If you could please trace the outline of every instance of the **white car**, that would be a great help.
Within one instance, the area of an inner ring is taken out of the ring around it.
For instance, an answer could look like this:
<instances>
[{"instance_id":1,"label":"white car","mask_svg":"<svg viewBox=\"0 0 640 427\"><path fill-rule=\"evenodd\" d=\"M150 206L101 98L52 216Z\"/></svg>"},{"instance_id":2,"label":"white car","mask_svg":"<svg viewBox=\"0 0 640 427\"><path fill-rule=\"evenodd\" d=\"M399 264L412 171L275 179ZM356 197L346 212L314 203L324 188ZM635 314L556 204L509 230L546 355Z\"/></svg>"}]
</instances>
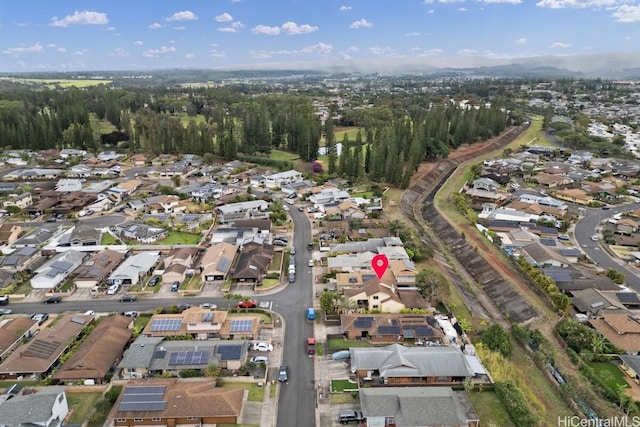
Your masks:
<instances>
[{"instance_id":1,"label":"white car","mask_svg":"<svg viewBox=\"0 0 640 427\"><path fill-rule=\"evenodd\" d=\"M267 356L255 356L250 359L250 361L253 363L258 364L263 363L266 365L268 365L268 360L269 360Z\"/></svg>"},{"instance_id":2,"label":"white car","mask_svg":"<svg viewBox=\"0 0 640 427\"><path fill-rule=\"evenodd\" d=\"M592 235L591 238L592 241L598 241L599 239L597 235Z\"/></svg>"},{"instance_id":3,"label":"white car","mask_svg":"<svg viewBox=\"0 0 640 427\"><path fill-rule=\"evenodd\" d=\"M217 305L212 303L203 303L198 306L201 308L214 310L217 309Z\"/></svg>"},{"instance_id":4,"label":"white car","mask_svg":"<svg viewBox=\"0 0 640 427\"><path fill-rule=\"evenodd\" d=\"M109 295L115 295L117 292L119 288L119 285L115 284L116 285L111 285L107 290L106 294Z\"/></svg>"},{"instance_id":5,"label":"white car","mask_svg":"<svg viewBox=\"0 0 640 427\"><path fill-rule=\"evenodd\" d=\"M310 259L308 263L309 268L310 267L314 267L314 260L312 259Z\"/></svg>"},{"instance_id":6,"label":"white car","mask_svg":"<svg viewBox=\"0 0 640 427\"><path fill-rule=\"evenodd\" d=\"M273 345L265 342L257 342L253 344L253 350L256 351L265 352L269 352L273 351Z\"/></svg>"}]
</instances>

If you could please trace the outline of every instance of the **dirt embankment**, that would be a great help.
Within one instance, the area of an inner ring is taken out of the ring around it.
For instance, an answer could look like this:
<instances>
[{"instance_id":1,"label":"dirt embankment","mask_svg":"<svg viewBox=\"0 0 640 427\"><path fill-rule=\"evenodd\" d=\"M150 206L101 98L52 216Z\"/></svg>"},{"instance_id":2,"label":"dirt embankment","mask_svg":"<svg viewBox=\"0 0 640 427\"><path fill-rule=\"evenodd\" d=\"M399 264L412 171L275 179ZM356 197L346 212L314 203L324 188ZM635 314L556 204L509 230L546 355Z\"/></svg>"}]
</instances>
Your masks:
<instances>
[{"instance_id":1,"label":"dirt embankment","mask_svg":"<svg viewBox=\"0 0 640 427\"><path fill-rule=\"evenodd\" d=\"M503 267L500 261L488 251L489 261L477 251L478 242L472 245L462 236L439 214L433 203L434 195L441 185L460 164L487 152L498 150L511 142L527 128L525 127L516 127L489 141L466 146L453 152L448 158L437 162L423 163L414 177L410 186L403 194L401 201L401 208L403 212L425 236L422 237L431 241L437 247L446 246L458 262L458 266L465 269L465 275L470 276L482 289L489 298L490 302L471 292L464 286L457 285L466 303L480 305L496 319L503 318L509 322L526 323L537 317L538 313L520 294L514 286L503 278L505 273L512 277L513 272ZM425 230L426 225L434 232L429 234L438 238L427 237ZM496 307L500 312L496 314ZM513 277L517 282L518 277Z\"/></svg>"}]
</instances>

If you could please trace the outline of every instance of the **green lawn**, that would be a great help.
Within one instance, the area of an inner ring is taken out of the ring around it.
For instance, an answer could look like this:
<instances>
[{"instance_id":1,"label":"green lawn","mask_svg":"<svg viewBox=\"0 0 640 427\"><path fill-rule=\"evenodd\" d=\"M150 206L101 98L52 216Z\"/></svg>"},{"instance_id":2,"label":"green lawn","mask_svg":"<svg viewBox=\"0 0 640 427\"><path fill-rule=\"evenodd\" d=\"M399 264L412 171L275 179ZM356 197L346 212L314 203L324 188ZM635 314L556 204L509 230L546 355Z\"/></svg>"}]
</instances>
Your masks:
<instances>
[{"instance_id":1,"label":"green lawn","mask_svg":"<svg viewBox=\"0 0 640 427\"><path fill-rule=\"evenodd\" d=\"M203 236L184 232L173 231L169 231L168 235L165 239L159 240L154 243L161 245L168 245L191 244L198 244Z\"/></svg>"},{"instance_id":2,"label":"green lawn","mask_svg":"<svg viewBox=\"0 0 640 427\"><path fill-rule=\"evenodd\" d=\"M475 391L468 394L468 396L478 417L481 421L481 425L486 426L515 427L494 391L486 391L478 392Z\"/></svg>"},{"instance_id":3,"label":"green lawn","mask_svg":"<svg viewBox=\"0 0 640 427\"><path fill-rule=\"evenodd\" d=\"M116 130L117 130L115 126L109 122L105 120L98 120L94 113L90 113L89 118L91 128L101 134L108 134Z\"/></svg>"},{"instance_id":4,"label":"green lawn","mask_svg":"<svg viewBox=\"0 0 640 427\"><path fill-rule=\"evenodd\" d=\"M285 161L293 161L300 158L301 157L297 154L286 151L274 149L272 149L269 155L270 160L271 159Z\"/></svg>"},{"instance_id":5,"label":"green lawn","mask_svg":"<svg viewBox=\"0 0 640 427\"><path fill-rule=\"evenodd\" d=\"M358 389L358 385L347 380L331 380L331 389L333 393L340 392L357 390Z\"/></svg>"},{"instance_id":6,"label":"green lawn","mask_svg":"<svg viewBox=\"0 0 640 427\"><path fill-rule=\"evenodd\" d=\"M331 394L330 395L330 401L332 405L340 404L345 403L355 403L359 402L359 395L357 394L356 393L355 397L350 393L333 393Z\"/></svg>"},{"instance_id":7,"label":"green lawn","mask_svg":"<svg viewBox=\"0 0 640 427\"><path fill-rule=\"evenodd\" d=\"M201 276L198 274L193 276L188 280L186 282L181 288L187 290L199 290L201 287Z\"/></svg>"},{"instance_id":8,"label":"green lawn","mask_svg":"<svg viewBox=\"0 0 640 427\"><path fill-rule=\"evenodd\" d=\"M97 404L102 398L102 393L67 393L67 398L70 414L67 423L76 424L81 424L88 419L93 412Z\"/></svg>"},{"instance_id":9,"label":"green lawn","mask_svg":"<svg viewBox=\"0 0 640 427\"><path fill-rule=\"evenodd\" d=\"M121 242L115 238L115 237L108 233L103 233L101 237L101 245L116 245L121 244Z\"/></svg>"},{"instance_id":10,"label":"green lawn","mask_svg":"<svg viewBox=\"0 0 640 427\"><path fill-rule=\"evenodd\" d=\"M628 388L629 386L624 377L624 372L611 362L592 362L588 365L592 367L596 374L600 379L609 389L615 393L621 388Z\"/></svg>"},{"instance_id":11,"label":"green lawn","mask_svg":"<svg viewBox=\"0 0 640 427\"><path fill-rule=\"evenodd\" d=\"M198 124L205 121L205 119L204 115L200 114L199 114L195 116L189 116L188 114L184 113L183 113L180 118L182 123L184 127L187 127L190 121L193 120Z\"/></svg>"},{"instance_id":12,"label":"green lawn","mask_svg":"<svg viewBox=\"0 0 640 427\"><path fill-rule=\"evenodd\" d=\"M249 391L248 401L260 402L264 402L264 393L265 395L264 387L260 387L255 383L250 383L230 382L225 379L222 386L225 388L243 388Z\"/></svg>"},{"instance_id":13,"label":"green lawn","mask_svg":"<svg viewBox=\"0 0 640 427\"><path fill-rule=\"evenodd\" d=\"M370 343L366 341L356 341L346 340L342 338L333 338L328 340L327 345L328 349L341 350L348 349L352 347L373 347Z\"/></svg>"}]
</instances>

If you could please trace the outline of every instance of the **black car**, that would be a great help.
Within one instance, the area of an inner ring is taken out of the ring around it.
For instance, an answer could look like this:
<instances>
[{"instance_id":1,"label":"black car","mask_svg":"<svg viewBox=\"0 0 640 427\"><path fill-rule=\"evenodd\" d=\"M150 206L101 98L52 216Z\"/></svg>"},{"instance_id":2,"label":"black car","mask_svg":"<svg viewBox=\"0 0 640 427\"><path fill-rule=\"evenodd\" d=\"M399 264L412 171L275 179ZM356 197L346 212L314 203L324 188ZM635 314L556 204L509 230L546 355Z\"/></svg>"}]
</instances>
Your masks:
<instances>
[{"instance_id":1,"label":"black car","mask_svg":"<svg viewBox=\"0 0 640 427\"><path fill-rule=\"evenodd\" d=\"M288 370L287 366L283 365L284 366L280 366L279 373L279 382L286 382L288 379Z\"/></svg>"},{"instance_id":2,"label":"black car","mask_svg":"<svg viewBox=\"0 0 640 427\"><path fill-rule=\"evenodd\" d=\"M121 303L122 302L133 302L137 300L137 296L135 295L125 295L120 298Z\"/></svg>"},{"instance_id":3,"label":"black car","mask_svg":"<svg viewBox=\"0 0 640 427\"><path fill-rule=\"evenodd\" d=\"M48 298L47 298L42 302L45 304L56 304L61 302L62 300L63 299L59 296L53 296Z\"/></svg>"},{"instance_id":4,"label":"black car","mask_svg":"<svg viewBox=\"0 0 640 427\"><path fill-rule=\"evenodd\" d=\"M362 412L353 410L344 410L339 412L339 420L340 424L358 423L364 420Z\"/></svg>"},{"instance_id":5,"label":"black car","mask_svg":"<svg viewBox=\"0 0 640 427\"><path fill-rule=\"evenodd\" d=\"M159 279L159 277L155 276L151 278L148 283L148 286L154 286L158 283Z\"/></svg>"}]
</instances>

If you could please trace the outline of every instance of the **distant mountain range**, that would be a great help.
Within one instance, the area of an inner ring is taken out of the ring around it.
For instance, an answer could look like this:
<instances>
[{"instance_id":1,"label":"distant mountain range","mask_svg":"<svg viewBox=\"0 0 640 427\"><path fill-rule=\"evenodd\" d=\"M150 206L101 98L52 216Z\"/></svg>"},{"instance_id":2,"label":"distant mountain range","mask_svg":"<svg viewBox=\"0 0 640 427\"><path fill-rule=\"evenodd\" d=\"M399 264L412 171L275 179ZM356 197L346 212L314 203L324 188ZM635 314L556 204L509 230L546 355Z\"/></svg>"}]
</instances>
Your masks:
<instances>
[{"instance_id":1,"label":"distant mountain range","mask_svg":"<svg viewBox=\"0 0 640 427\"><path fill-rule=\"evenodd\" d=\"M416 74L435 77L549 78L593 78L635 80L640 80L640 50L631 52L599 53L559 56L546 56L522 58L491 58L475 56L464 56L445 58L384 58L373 60L341 60L337 62L258 64L221 69L184 69L180 68L157 70L113 71L84 71L60 73L44 72L22 73L0 73L0 77L7 76L26 78L56 78L63 79L98 76L114 79L143 75L154 76L145 83L149 85L164 82L180 83L218 81L231 78L240 79L273 79L303 77L307 79L314 76L322 78L328 74L333 75L373 74L396 75Z\"/></svg>"}]
</instances>

